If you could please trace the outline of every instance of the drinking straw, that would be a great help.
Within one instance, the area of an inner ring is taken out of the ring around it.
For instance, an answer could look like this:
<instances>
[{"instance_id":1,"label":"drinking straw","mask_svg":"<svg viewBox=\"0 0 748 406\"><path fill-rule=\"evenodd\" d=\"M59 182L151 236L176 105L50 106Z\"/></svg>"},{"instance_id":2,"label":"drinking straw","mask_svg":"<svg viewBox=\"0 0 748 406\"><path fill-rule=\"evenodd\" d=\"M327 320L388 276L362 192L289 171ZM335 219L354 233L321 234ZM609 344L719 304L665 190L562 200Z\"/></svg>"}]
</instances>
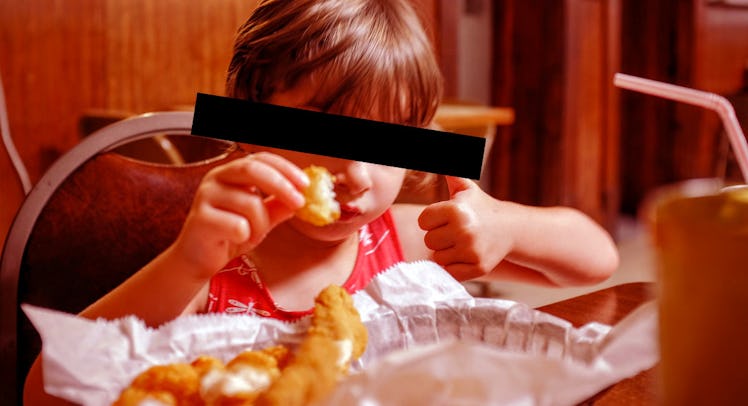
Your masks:
<instances>
[{"instance_id":1,"label":"drinking straw","mask_svg":"<svg viewBox=\"0 0 748 406\"><path fill-rule=\"evenodd\" d=\"M748 183L748 144L736 116L734 108L730 102L724 97L716 94L661 82L619 73L615 73L614 78L614 84L619 87L672 100L703 107L714 111L719 115L732 147L744 179Z\"/></svg>"}]
</instances>

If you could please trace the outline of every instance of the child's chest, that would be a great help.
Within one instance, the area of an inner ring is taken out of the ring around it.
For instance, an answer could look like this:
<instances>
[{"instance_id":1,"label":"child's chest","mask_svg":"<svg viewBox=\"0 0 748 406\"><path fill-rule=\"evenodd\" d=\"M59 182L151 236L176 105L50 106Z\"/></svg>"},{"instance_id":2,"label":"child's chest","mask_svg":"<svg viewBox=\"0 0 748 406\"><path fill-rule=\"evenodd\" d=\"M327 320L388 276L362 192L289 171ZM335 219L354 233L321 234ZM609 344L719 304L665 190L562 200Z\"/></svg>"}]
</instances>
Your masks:
<instances>
[{"instance_id":1,"label":"child's chest","mask_svg":"<svg viewBox=\"0 0 748 406\"><path fill-rule=\"evenodd\" d=\"M323 261L305 261L301 258L297 261L281 261L270 263L257 264L256 268L259 279L277 307L288 310L305 310L314 306L314 297L327 286L334 285L345 286L355 269L357 254L355 250L349 254Z\"/></svg>"}]
</instances>

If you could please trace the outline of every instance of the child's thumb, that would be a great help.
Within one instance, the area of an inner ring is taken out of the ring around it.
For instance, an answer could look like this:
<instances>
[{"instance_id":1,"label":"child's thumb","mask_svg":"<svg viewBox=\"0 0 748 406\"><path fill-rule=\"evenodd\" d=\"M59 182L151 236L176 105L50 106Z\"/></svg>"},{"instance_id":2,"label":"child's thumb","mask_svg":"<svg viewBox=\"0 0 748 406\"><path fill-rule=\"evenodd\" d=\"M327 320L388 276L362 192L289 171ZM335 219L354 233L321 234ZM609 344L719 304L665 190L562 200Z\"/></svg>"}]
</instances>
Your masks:
<instances>
[{"instance_id":1,"label":"child's thumb","mask_svg":"<svg viewBox=\"0 0 748 406\"><path fill-rule=\"evenodd\" d=\"M469 179L459 177L449 176L445 176L445 180L447 184L448 189L450 198L452 198L458 193L462 191L469 190L478 186L475 182Z\"/></svg>"},{"instance_id":2,"label":"child's thumb","mask_svg":"<svg viewBox=\"0 0 748 406\"><path fill-rule=\"evenodd\" d=\"M295 211L276 199L268 199L266 202L266 206L268 211L270 222L270 227L271 229L283 222L293 217L295 213Z\"/></svg>"}]
</instances>

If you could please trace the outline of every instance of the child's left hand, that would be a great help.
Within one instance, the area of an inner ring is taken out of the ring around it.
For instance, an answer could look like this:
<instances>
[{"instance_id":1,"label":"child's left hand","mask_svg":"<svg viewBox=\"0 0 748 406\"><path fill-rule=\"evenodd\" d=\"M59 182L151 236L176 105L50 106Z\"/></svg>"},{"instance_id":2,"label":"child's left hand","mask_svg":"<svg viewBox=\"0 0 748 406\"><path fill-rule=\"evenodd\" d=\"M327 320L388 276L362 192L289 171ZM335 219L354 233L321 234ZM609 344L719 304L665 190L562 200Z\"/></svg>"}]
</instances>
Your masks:
<instances>
[{"instance_id":1,"label":"child's left hand","mask_svg":"<svg viewBox=\"0 0 748 406\"><path fill-rule=\"evenodd\" d=\"M470 279L488 274L497 266L512 249L511 233L503 232L500 226L495 220L503 217L499 215L500 203L486 193L473 180L445 176L450 196L448 200L431 204L424 209L418 219L419 225L426 233L424 239L426 246L433 251L433 260L442 266L454 277L459 280Z\"/></svg>"}]
</instances>

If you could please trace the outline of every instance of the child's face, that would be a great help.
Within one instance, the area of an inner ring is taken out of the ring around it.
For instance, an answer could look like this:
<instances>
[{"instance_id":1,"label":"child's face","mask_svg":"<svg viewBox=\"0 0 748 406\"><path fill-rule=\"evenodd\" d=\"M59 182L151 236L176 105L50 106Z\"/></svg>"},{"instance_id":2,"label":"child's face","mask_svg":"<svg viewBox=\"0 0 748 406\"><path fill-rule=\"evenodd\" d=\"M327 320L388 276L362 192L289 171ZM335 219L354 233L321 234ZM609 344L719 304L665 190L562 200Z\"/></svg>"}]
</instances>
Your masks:
<instances>
[{"instance_id":1,"label":"child's face","mask_svg":"<svg viewBox=\"0 0 748 406\"><path fill-rule=\"evenodd\" d=\"M284 157L302 168L313 164L326 167L335 177L335 188L336 198L341 204L341 217L336 223L323 227L317 227L297 219L292 219L290 223L294 228L315 239L332 241L345 238L376 218L392 205L400 190L405 176L405 169L400 168L292 151L269 148L260 148ZM300 88L275 94L268 102L289 107L314 109L306 105L309 99L307 90L302 85Z\"/></svg>"}]
</instances>

